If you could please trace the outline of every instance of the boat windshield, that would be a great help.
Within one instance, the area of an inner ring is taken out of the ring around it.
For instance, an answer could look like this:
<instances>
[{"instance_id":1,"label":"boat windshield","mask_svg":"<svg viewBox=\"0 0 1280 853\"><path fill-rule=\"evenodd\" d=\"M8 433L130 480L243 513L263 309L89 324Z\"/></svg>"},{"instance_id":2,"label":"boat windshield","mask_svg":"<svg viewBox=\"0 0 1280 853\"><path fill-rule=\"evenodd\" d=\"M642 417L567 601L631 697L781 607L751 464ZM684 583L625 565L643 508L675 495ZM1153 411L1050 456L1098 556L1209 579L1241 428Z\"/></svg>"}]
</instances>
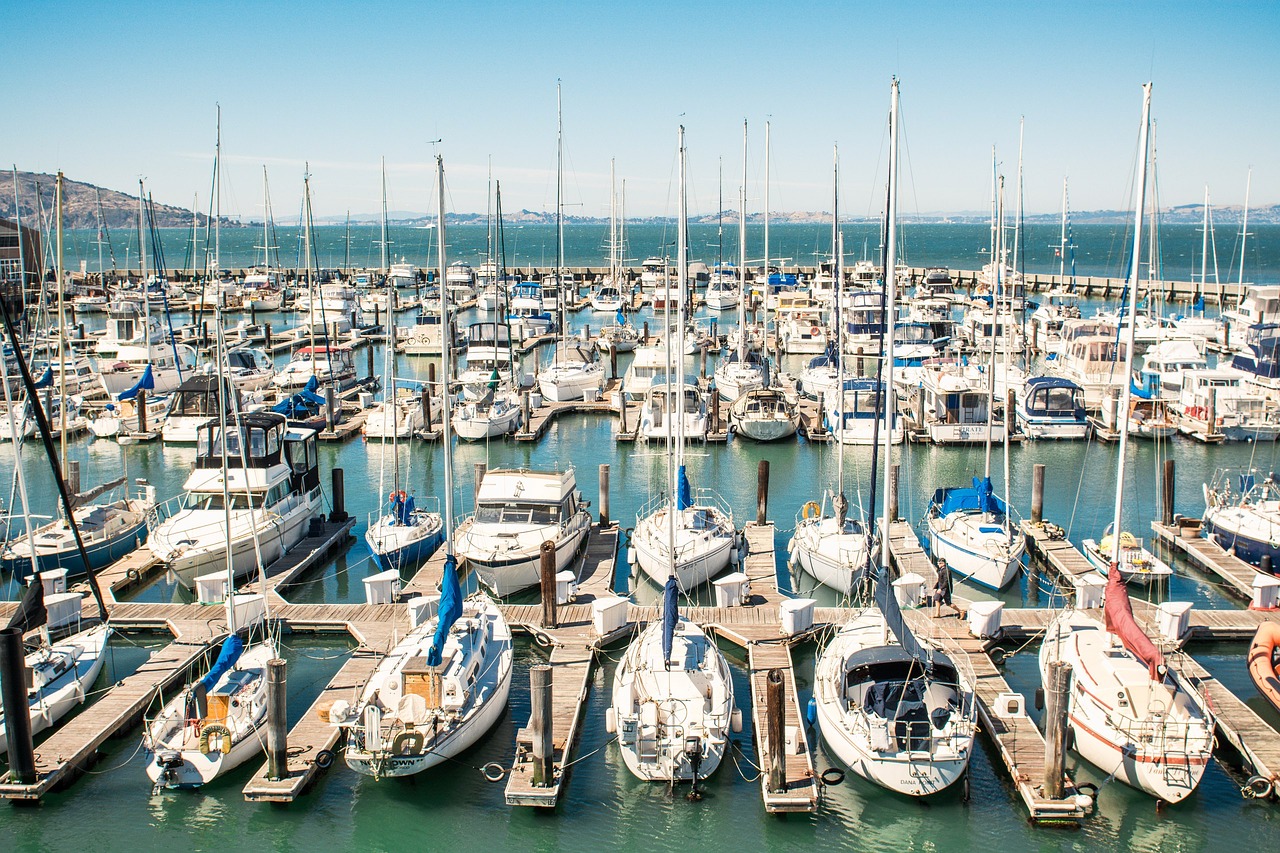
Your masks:
<instances>
[{"instance_id":1,"label":"boat windshield","mask_svg":"<svg viewBox=\"0 0 1280 853\"><path fill-rule=\"evenodd\" d=\"M225 510L224 495L220 492L213 493L193 492L187 494L184 500L184 509L193 510ZM230 510L244 510L249 509L249 497L243 492L232 492L230 496ZM256 493L252 495L254 509L262 506L263 495Z\"/></svg>"},{"instance_id":2,"label":"boat windshield","mask_svg":"<svg viewBox=\"0 0 1280 853\"><path fill-rule=\"evenodd\" d=\"M554 504L502 503L500 504L480 504L475 519L477 523L528 524L548 525L560 523L562 506Z\"/></svg>"}]
</instances>

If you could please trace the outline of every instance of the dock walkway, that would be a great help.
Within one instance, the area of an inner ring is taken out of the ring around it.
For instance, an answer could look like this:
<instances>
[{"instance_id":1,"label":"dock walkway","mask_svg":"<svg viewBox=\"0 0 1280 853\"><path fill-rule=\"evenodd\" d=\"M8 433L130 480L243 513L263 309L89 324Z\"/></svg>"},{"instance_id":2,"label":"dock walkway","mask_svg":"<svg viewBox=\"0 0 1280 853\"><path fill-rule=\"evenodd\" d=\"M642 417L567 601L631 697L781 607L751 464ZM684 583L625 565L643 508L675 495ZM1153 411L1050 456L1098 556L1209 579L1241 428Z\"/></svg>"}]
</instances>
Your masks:
<instances>
[{"instance_id":1,"label":"dock walkway","mask_svg":"<svg viewBox=\"0 0 1280 853\"><path fill-rule=\"evenodd\" d=\"M1167 526L1159 522L1152 522L1152 529L1158 541L1165 545L1200 569L1221 579L1226 590L1246 600L1251 600L1253 596L1253 582L1259 573L1253 566L1200 535L1200 524L1196 521L1184 519L1183 524L1176 526Z\"/></svg>"}]
</instances>

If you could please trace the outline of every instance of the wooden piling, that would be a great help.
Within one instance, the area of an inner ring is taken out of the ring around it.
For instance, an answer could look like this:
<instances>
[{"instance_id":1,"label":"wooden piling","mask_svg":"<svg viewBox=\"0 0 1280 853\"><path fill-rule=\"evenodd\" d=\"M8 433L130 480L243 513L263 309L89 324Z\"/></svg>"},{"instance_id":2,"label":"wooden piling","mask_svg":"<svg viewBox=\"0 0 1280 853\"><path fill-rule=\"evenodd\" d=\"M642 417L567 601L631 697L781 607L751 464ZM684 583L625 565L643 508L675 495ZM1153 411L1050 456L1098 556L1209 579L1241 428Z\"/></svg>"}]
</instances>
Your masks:
<instances>
[{"instance_id":1,"label":"wooden piling","mask_svg":"<svg viewBox=\"0 0 1280 853\"><path fill-rule=\"evenodd\" d=\"M1164 460L1162 480L1162 523L1167 526L1171 526L1174 520L1175 492L1175 461L1172 457Z\"/></svg>"},{"instance_id":2,"label":"wooden piling","mask_svg":"<svg viewBox=\"0 0 1280 853\"><path fill-rule=\"evenodd\" d=\"M526 390L521 393L521 422L525 429L528 429L531 422L531 392Z\"/></svg>"},{"instance_id":3,"label":"wooden piling","mask_svg":"<svg viewBox=\"0 0 1280 853\"><path fill-rule=\"evenodd\" d=\"M756 524L761 525L767 524L767 516L770 464L769 460L759 460L757 471L757 513Z\"/></svg>"},{"instance_id":4,"label":"wooden piling","mask_svg":"<svg viewBox=\"0 0 1280 853\"><path fill-rule=\"evenodd\" d=\"M1045 478L1046 466L1042 463L1036 463L1033 467L1033 475L1031 509L1031 522L1038 525L1043 519L1043 513Z\"/></svg>"},{"instance_id":5,"label":"wooden piling","mask_svg":"<svg viewBox=\"0 0 1280 853\"><path fill-rule=\"evenodd\" d=\"M79 460L67 460L67 483L70 494L73 498L81 491L81 472Z\"/></svg>"},{"instance_id":6,"label":"wooden piling","mask_svg":"<svg viewBox=\"0 0 1280 853\"><path fill-rule=\"evenodd\" d=\"M1216 408L1217 388L1211 387L1208 395L1207 422L1205 434L1206 439L1217 436L1216 419Z\"/></svg>"},{"instance_id":7,"label":"wooden piling","mask_svg":"<svg viewBox=\"0 0 1280 853\"><path fill-rule=\"evenodd\" d=\"M431 396L430 385L425 385L420 392L420 404L424 422L424 430L429 433L433 429L431 405Z\"/></svg>"},{"instance_id":8,"label":"wooden piling","mask_svg":"<svg viewBox=\"0 0 1280 853\"><path fill-rule=\"evenodd\" d=\"M268 774L270 779L277 780L285 778L288 774L286 660L275 658L267 661L267 744Z\"/></svg>"},{"instance_id":9,"label":"wooden piling","mask_svg":"<svg viewBox=\"0 0 1280 853\"><path fill-rule=\"evenodd\" d=\"M608 527L610 523L609 489L610 481L610 465L602 462L599 466L599 523L601 527Z\"/></svg>"},{"instance_id":10,"label":"wooden piling","mask_svg":"<svg viewBox=\"0 0 1280 853\"><path fill-rule=\"evenodd\" d=\"M147 431L147 393L145 389L139 390L136 400L138 432L145 434Z\"/></svg>"},{"instance_id":11,"label":"wooden piling","mask_svg":"<svg viewBox=\"0 0 1280 853\"><path fill-rule=\"evenodd\" d=\"M548 664L538 664L530 667L531 713L529 726L531 731L534 762L533 767L533 785L543 787L550 786L554 781L553 717L552 670Z\"/></svg>"},{"instance_id":12,"label":"wooden piling","mask_svg":"<svg viewBox=\"0 0 1280 853\"><path fill-rule=\"evenodd\" d=\"M556 547L554 541L548 540L543 542L540 548L540 566L541 582L542 628L557 628L557 616L556 607L557 603L556 574Z\"/></svg>"},{"instance_id":13,"label":"wooden piling","mask_svg":"<svg viewBox=\"0 0 1280 853\"><path fill-rule=\"evenodd\" d=\"M890 516L890 521L895 521L900 517L899 508L899 500L900 464L895 463L891 466L888 487L888 493Z\"/></svg>"},{"instance_id":14,"label":"wooden piling","mask_svg":"<svg viewBox=\"0 0 1280 853\"><path fill-rule=\"evenodd\" d=\"M10 710L5 721L8 747L9 779L16 783L26 785L35 783L37 778L31 723L28 713L29 698L27 694L25 673L26 665L22 642L23 634L21 628L6 628L0 630L0 688L4 707Z\"/></svg>"},{"instance_id":15,"label":"wooden piling","mask_svg":"<svg viewBox=\"0 0 1280 853\"><path fill-rule=\"evenodd\" d=\"M618 376L618 354L617 345L611 343L609 349L609 354L611 370L611 379L617 380Z\"/></svg>"},{"instance_id":16,"label":"wooden piling","mask_svg":"<svg viewBox=\"0 0 1280 853\"><path fill-rule=\"evenodd\" d=\"M269 322L264 323L265 348L268 353L270 353L272 349L273 343L272 324Z\"/></svg>"},{"instance_id":17,"label":"wooden piling","mask_svg":"<svg viewBox=\"0 0 1280 853\"><path fill-rule=\"evenodd\" d=\"M334 431L336 424L336 408L335 393L332 386L328 386L324 390L325 407L327 430Z\"/></svg>"},{"instance_id":18,"label":"wooden piling","mask_svg":"<svg viewBox=\"0 0 1280 853\"><path fill-rule=\"evenodd\" d=\"M1065 766L1067 754L1067 742L1068 726L1067 721L1069 692L1072 668L1070 664L1062 661L1050 661L1045 681L1045 710L1044 717L1046 749L1044 767L1044 791L1046 798L1061 799L1065 796Z\"/></svg>"},{"instance_id":19,"label":"wooden piling","mask_svg":"<svg viewBox=\"0 0 1280 853\"><path fill-rule=\"evenodd\" d=\"M344 469L340 467L334 467L331 472L332 482L332 508L329 518L329 522L345 522L349 516L345 511Z\"/></svg>"},{"instance_id":20,"label":"wooden piling","mask_svg":"<svg viewBox=\"0 0 1280 853\"><path fill-rule=\"evenodd\" d=\"M770 669L767 676L766 713L769 760L767 769L768 777L768 791L777 793L786 789L785 751L784 682L781 669Z\"/></svg>"}]
</instances>

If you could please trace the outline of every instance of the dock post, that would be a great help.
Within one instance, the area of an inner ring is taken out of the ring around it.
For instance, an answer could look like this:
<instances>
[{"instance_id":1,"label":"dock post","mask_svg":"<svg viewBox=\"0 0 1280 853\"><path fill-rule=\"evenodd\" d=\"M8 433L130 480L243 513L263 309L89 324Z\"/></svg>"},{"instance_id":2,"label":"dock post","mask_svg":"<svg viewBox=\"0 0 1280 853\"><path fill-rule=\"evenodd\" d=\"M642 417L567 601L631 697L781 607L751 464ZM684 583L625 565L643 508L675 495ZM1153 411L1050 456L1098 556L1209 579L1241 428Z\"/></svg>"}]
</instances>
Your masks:
<instances>
[{"instance_id":1,"label":"dock post","mask_svg":"<svg viewBox=\"0 0 1280 853\"><path fill-rule=\"evenodd\" d=\"M643 324L643 332L642 343L647 344L649 340L649 324L647 320Z\"/></svg>"},{"instance_id":2,"label":"dock post","mask_svg":"<svg viewBox=\"0 0 1280 853\"><path fill-rule=\"evenodd\" d=\"M786 788L785 755L785 740L784 681L781 669L773 668L766 675L766 729L768 744L768 791L773 792L783 792Z\"/></svg>"},{"instance_id":3,"label":"dock post","mask_svg":"<svg viewBox=\"0 0 1280 853\"><path fill-rule=\"evenodd\" d=\"M428 386L434 386L436 382L436 364L434 360L428 362Z\"/></svg>"},{"instance_id":4,"label":"dock post","mask_svg":"<svg viewBox=\"0 0 1280 853\"><path fill-rule=\"evenodd\" d=\"M627 399L625 391L620 387L618 392L620 404L619 407L619 437L627 433Z\"/></svg>"},{"instance_id":5,"label":"dock post","mask_svg":"<svg viewBox=\"0 0 1280 853\"><path fill-rule=\"evenodd\" d=\"M483 462L473 462L474 480L474 499L478 507L478 498L481 485L487 471L487 463Z\"/></svg>"},{"instance_id":6,"label":"dock post","mask_svg":"<svg viewBox=\"0 0 1280 853\"><path fill-rule=\"evenodd\" d=\"M521 411L522 423L525 430L531 431L531 394L529 390L524 390L521 396Z\"/></svg>"},{"instance_id":7,"label":"dock post","mask_svg":"<svg viewBox=\"0 0 1280 853\"><path fill-rule=\"evenodd\" d=\"M558 628L556 608L557 601L556 564L556 550L555 543L550 540L545 540L540 547L540 564L542 619L541 623L543 628Z\"/></svg>"},{"instance_id":8,"label":"dock post","mask_svg":"<svg viewBox=\"0 0 1280 853\"><path fill-rule=\"evenodd\" d=\"M900 475L900 464L895 463L891 466L888 487L888 493L890 516L890 521L896 521L900 518L899 507L899 503L900 493L899 489Z\"/></svg>"},{"instance_id":9,"label":"dock post","mask_svg":"<svg viewBox=\"0 0 1280 853\"><path fill-rule=\"evenodd\" d=\"M375 327L381 327L381 311L380 306L375 302L374 309L374 323Z\"/></svg>"},{"instance_id":10,"label":"dock post","mask_svg":"<svg viewBox=\"0 0 1280 853\"><path fill-rule=\"evenodd\" d=\"M819 391L817 394L816 425L811 426L809 430L810 435L816 434L823 435L826 431L824 424L825 392ZM843 422L840 426L841 434L843 431Z\"/></svg>"},{"instance_id":11,"label":"dock post","mask_svg":"<svg viewBox=\"0 0 1280 853\"><path fill-rule=\"evenodd\" d=\"M1207 422L1205 434L1206 439L1213 437L1217 435L1216 422L1216 405L1217 389L1213 387L1209 389L1207 413Z\"/></svg>"},{"instance_id":12,"label":"dock post","mask_svg":"<svg viewBox=\"0 0 1280 853\"><path fill-rule=\"evenodd\" d=\"M721 399L717 388L712 392L711 411L711 433L719 432L720 424L720 411Z\"/></svg>"},{"instance_id":13,"label":"dock post","mask_svg":"<svg viewBox=\"0 0 1280 853\"><path fill-rule=\"evenodd\" d=\"M1068 727L1067 722L1069 690L1072 666L1063 661L1051 661L1048 665L1045 687L1045 739L1046 743L1044 788L1046 797L1052 799L1062 799L1065 794L1064 785Z\"/></svg>"},{"instance_id":14,"label":"dock post","mask_svg":"<svg viewBox=\"0 0 1280 853\"><path fill-rule=\"evenodd\" d=\"M424 422L424 431L429 433L432 429L432 416L430 400L430 386L428 385L423 387L420 393L420 404Z\"/></svg>"},{"instance_id":15,"label":"dock post","mask_svg":"<svg viewBox=\"0 0 1280 853\"><path fill-rule=\"evenodd\" d=\"M73 498L80 492L81 480L80 460L67 460L67 482L68 488Z\"/></svg>"},{"instance_id":16,"label":"dock post","mask_svg":"<svg viewBox=\"0 0 1280 853\"><path fill-rule=\"evenodd\" d=\"M531 710L529 727L532 735L533 765L533 782L534 786L547 787L554 783L554 764L552 692L552 667L546 664L538 664L530 667Z\"/></svg>"},{"instance_id":17,"label":"dock post","mask_svg":"<svg viewBox=\"0 0 1280 853\"><path fill-rule=\"evenodd\" d=\"M330 386L325 388L324 394L327 429L332 432L335 428L336 424L336 410L335 393L333 388Z\"/></svg>"},{"instance_id":18,"label":"dock post","mask_svg":"<svg viewBox=\"0 0 1280 853\"><path fill-rule=\"evenodd\" d=\"M273 344L272 325L269 321L264 324L264 338L265 348L268 353L271 352Z\"/></svg>"},{"instance_id":19,"label":"dock post","mask_svg":"<svg viewBox=\"0 0 1280 853\"><path fill-rule=\"evenodd\" d=\"M25 657L22 643L23 631L17 627L0 629L0 685L4 707L10 709L22 709L24 713L8 713L6 720L10 777L13 782L27 785L35 783L37 779L30 717L26 712L29 702L26 686L25 667Z\"/></svg>"},{"instance_id":20,"label":"dock post","mask_svg":"<svg viewBox=\"0 0 1280 853\"><path fill-rule=\"evenodd\" d=\"M1175 461L1172 457L1164 460L1162 482L1162 523L1167 526L1171 526L1174 521L1175 491Z\"/></svg>"},{"instance_id":21,"label":"dock post","mask_svg":"<svg viewBox=\"0 0 1280 853\"><path fill-rule=\"evenodd\" d=\"M611 379L615 380L618 379L618 352L616 343L610 343L609 352L611 371Z\"/></svg>"},{"instance_id":22,"label":"dock post","mask_svg":"<svg viewBox=\"0 0 1280 853\"><path fill-rule=\"evenodd\" d=\"M267 717L268 721L267 738L268 778L274 780L287 778L289 774L288 767L286 667L286 660L274 658L267 662Z\"/></svg>"},{"instance_id":23,"label":"dock post","mask_svg":"<svg viewBox=\"0 0 1280 853\"><path fill-rule=\"evenodd\" d=\"M705 380L707 375L707 349L703 346L699 346L699 374L700 378Z\"/></svg>"},{"instance_id":24,"label":"dock post","mask_svg":"<svg viewBox=\"0 0 1280 853\"><path fill-rule=\"evenodd\" d=\"M1009 388L1006 395L1006 402L1004 410L1004 423L1006 434L1012 437L1016 419L1015 415L1016 409L1016 392L1013 388Z\"/></svg>"},{"instance_id":25,"label":"dock post","mask_svg":"<svg viewBox=\"0 0 1280 853\"><path fill-rule=\"evenodd\" d=\"M331 472L333 497L332 502L332 509L329 516L330 522L345 522L349 516L345 511L344 469L340 467L334 467Z\"/></svg>"},{"instance_id":26,"label":"dock post","mask_svg":"<svg viewBox=\"0 0 1280 853\"><path fill-rule=\"evenodd\" d=\"M147 433L147 411L146 409L147 395L146 389L141 389L138 393L136 400L137 412L137 424L139 433Z\"/></svg>"},{"instance_id":27,"label":"dock post","mask_svg":"<svg viewBox=\"0 0 1280 853\"><path fill-rule=\"evenodd\" d=\"M1033 467L1033 476L1031 506L1031 524L1038 524L1042 522L1043 516L1044 493L1046 466L1042 463L1036 463Z\"/></svg>"},{"instance_id":28,"label":"dock post","mask_svg":"<svg viewBox=\"0 0 1280 853\"><path fill-rule=\"evenodd\" d=\"M757 476L757 513L756 524L761 525L767 524L767 514L770 468L770 461L761 459L758 463Z\"/></svg>"},{"instance_id":29,"label":"dock post","mask_svg":"<svg viewBox=\"0 0 1280 853\"><path fill-rule=\"evenodd\" d=\"M610 525L609 488L610 480L610 465L602 462L599 466L599 523L602 528Z\"/></svg>"},{"instance_id":30,"label":"dock post","mask_svg":"<svg viewBox=\"0 0 1280 853\"><path fill-rule=\"evenodd\" d=\"M366 372L367 376L372 377L375 375L374 362L374 347L371 345L366 348Z\"/></svg>"}]
</instances>

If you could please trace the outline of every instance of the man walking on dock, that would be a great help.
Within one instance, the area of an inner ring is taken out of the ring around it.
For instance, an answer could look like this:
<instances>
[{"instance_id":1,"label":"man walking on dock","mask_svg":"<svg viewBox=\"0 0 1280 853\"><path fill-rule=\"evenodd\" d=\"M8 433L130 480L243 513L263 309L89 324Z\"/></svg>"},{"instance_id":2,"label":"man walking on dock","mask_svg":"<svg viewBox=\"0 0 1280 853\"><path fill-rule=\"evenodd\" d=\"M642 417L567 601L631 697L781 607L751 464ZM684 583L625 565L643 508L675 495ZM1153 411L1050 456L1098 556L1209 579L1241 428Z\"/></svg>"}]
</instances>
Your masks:
<instances>
[{"instance_id":1,"label":"man walking on dock","mask_svg":"<svg viewBox=\"0 0 1280 853\"><path fill-rule=\"evenodd\" d=\"M950 607L952 603L952 591L948 563L943 557L937 564L937 579L934 592L935 618L941 616L941 606L945 604Z\"/></svg>"}]
</instances>

